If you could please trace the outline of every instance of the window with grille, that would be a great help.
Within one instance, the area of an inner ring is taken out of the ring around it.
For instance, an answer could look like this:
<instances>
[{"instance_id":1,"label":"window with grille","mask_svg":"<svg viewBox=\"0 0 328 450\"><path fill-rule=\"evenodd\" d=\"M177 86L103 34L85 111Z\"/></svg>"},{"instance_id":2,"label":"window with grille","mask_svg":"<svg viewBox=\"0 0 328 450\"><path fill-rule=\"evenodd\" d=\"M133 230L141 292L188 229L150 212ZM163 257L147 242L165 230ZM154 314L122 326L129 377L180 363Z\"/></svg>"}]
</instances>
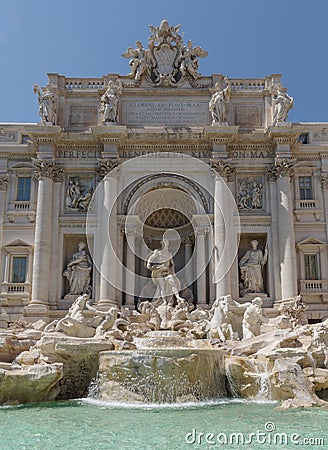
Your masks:
<instances>
[{"instance_id":1,"label":"window with grille","mask_svg":"<svg viewBox=\"0 0 328 450\"><path fill-rule=\"evenodd\" d=\"M23 283L26 281L27 269L27 257L25 256L15 256L13 257L12 266L12 278L11 282L16 283Z\"/></svg>"},{"instance_id":2,"label":"window with grille","mask_svg":"<svg viewBox=\"0 0 328 450\"><path fill-rule=\"evenodd\" d=\"M300 176L299 179L300 199L303 200L312 200L313 198L312 180L312 176Z\"/></svg>"},{"instance_id":3,"label":"window with grille","mask_svg":"<svg viewBox=\"0 0 328 450\"><path fill-rule=\"evenodd\" d=\"M305 254L304 256L305 270L305 279L308 280L317 280L319 279L318 260L318 255L316 254Z\"/></svg>"},{"instance_id":4,"label":"window with grille","mask_svg":"<svg viewBox=\"0 0 328 450\"><path fill-rule=\"evenodd\" d=\"M30 200L31 190L31 177L18 177L17 188L17 201L28 201Z\"/></svg>"}]
</instances>

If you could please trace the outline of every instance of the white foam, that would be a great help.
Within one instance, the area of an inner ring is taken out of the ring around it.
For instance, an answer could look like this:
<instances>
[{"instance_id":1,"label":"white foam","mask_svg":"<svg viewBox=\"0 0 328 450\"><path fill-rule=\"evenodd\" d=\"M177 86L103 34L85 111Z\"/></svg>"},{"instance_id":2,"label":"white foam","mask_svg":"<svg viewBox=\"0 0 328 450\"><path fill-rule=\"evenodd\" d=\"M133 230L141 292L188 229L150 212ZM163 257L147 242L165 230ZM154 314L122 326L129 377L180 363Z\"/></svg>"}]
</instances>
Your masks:
<instances>
[{"instance_id":1,"label":"white foam","mask_svg":"<svg viewBox=\"0 0 328 450\"><path fill-rule=\"evenodd\" d=\"M191 409L204 407L209 406L218 406L226 404L234 404L238 403L253 404L276 404L276 401L260 400L254 400L235 398L233 399L229 398L225 398L213 400L194 402L168 403L146 403L112 402L108 402L93 398L87 397L88 398L77 399L76 401L87 404L89 404L103 408L117 408L122 409L126 408L131 409L145 409L143 410L152 409Z\"/></svg>"}]
</instances>

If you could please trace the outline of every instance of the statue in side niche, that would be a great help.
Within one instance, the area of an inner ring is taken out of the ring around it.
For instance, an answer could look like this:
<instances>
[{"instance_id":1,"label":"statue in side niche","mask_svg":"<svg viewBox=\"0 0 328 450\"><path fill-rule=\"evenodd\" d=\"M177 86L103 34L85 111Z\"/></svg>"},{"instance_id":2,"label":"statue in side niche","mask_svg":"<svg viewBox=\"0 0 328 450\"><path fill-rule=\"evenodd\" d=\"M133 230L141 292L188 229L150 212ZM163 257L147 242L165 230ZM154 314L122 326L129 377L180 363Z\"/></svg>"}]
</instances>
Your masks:
<instances>
[{"instance_id":1,"label":"statue in side niche","mask_svg":"<svg viewBox=\"0 0 328 450\"><path fill-rule=\"evenodd\" d=\"M263 267L267 262L268 257L268 253L267 246L265 247L264 254L258 247L258 241L253 239L250 243L251 247L244 255L239 261L239 265L241 274L241 278L243 282L243 286L241 290L241 294L242 296L248 293L264 293L263 271Z\"/></svg>"},{"instance_id":2,"label":"statue in side niche","mask_svg":"<svg viewBox=\"0 0 328 450\"><path fill-rule=\"evenodd\" d=\"M91 288L90 284L92 264L89 256L86 250L86 244L83 242L79 242L78 246L78 250L72 255L72 259L68 264L63 274L69 282L69 294L74 295L78 295L90 292Z\"/></svg>"},{"instance_id":3,"label":"statue in side niche","mask_svg":"<svg viewBox=\"0 0 328 450\"><path fill-rule=\"evenodd\" d=\"M229 80L226 76L224 79L226 86L223 90L220 83L216 83L215 88L216 90L212 96L209 103L209 110L212 116L212 125L217 124L227 124L226 115L226 106L230 99L231 92L231 88Z\"/></svg>"}]
</instances>

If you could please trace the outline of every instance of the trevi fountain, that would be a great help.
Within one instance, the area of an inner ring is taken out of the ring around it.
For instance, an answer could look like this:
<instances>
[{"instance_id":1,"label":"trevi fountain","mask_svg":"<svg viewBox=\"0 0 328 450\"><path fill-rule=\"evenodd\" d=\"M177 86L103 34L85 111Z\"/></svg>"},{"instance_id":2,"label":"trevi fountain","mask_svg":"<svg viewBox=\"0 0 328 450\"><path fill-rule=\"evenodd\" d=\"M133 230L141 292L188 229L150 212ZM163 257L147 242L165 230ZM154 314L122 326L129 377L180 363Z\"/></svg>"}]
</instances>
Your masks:
<instances>
[{"instance_id":1,"label":"trevi fountain","mask_svg":"<svg viewBox=\"0 0 328 450\"><path fill-rule=\"evenodd\" d=\"M3 152L0 183L1 212L1 255L4 269L0 295L0 449L17 449L173 449L209 447L263 449L305 445L327 449L328 387L327 249L325 232L328 200L326 129L319 124L289 124L286 117L294 102L281 83L280 74L258 79L230 79L222 75L200 76L198 59L208 54L190 40L185 45L179 28L163 20L158 28L152 26L147 48L139 40L121 56L128 58L131 72L126 76L110 74L102 78L74 79L50 73L47 88L33 87L39 102L40 124L2 125L0 147ZM7 146L20 150L9 157Z\"/></svg>"}]
</instances>

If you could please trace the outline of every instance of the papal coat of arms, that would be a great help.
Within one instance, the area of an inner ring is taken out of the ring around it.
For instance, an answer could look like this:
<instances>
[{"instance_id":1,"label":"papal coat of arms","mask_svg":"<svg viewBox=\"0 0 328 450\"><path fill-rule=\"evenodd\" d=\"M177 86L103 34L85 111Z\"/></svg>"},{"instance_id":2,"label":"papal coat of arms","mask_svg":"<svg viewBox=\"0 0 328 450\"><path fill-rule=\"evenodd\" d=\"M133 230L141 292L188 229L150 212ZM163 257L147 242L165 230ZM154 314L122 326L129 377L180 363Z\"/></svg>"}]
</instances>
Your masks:
<instances>
[{"instance_id":1,"label":"papal coat of arms","mask_svg":"<svg viewBox=\"0 0 328 450\"><path fill-rule=\"evenodd\" d=\"M200 47L193 47L191 39L185 46L182 38L179 34L180 25L174 26L170 26L167 20L163 20L159 27L150 26L151 34L149 38L148 48L145 49L140 41L136 41L136 49L130 47L122 56L126 58L130 58L130 65L131 71L129 76L139 82L144 78L158 85L171 86L175 86L186 79L195 80L201 76L198 71L198 58L207 56L207 52Z\"/></svg>"}]
</instances>

